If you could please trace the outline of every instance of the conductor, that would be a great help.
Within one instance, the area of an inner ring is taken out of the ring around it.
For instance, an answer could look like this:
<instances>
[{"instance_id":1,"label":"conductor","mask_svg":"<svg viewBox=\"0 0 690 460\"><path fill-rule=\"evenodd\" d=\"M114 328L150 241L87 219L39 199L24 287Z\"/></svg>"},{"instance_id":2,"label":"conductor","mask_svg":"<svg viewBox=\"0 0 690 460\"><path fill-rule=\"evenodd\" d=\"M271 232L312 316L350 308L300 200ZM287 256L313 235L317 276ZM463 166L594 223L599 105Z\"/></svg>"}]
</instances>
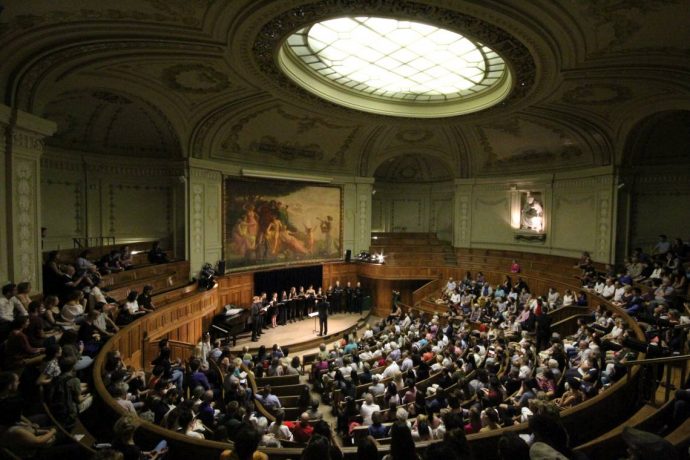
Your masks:
<instances>
[{"instance_id":1,"label":"conductor","mask_svg":"<svg viewBox=\"0 0 690 460\"><path fill-rule=\"evenodd\" d=\"M317 336L323 336L327 335L327 330L328 326L327 323L328 317L329 303L325 297L317 297L317 306L319 321L319 326L320 332Z\"/></svg>"},{"instance_id":2,"label":"conductor","mask_svg":"<svg viewBox=\"0 0 690 460\"><path fill-rule=\"evenodd\" d=\"M252 324L252 341L256 342L261 334L262 319L261 315L262 305L261 298L258 296L253 296L253 302L250 308L250 320Z\"/></svg>"}]
</instances>

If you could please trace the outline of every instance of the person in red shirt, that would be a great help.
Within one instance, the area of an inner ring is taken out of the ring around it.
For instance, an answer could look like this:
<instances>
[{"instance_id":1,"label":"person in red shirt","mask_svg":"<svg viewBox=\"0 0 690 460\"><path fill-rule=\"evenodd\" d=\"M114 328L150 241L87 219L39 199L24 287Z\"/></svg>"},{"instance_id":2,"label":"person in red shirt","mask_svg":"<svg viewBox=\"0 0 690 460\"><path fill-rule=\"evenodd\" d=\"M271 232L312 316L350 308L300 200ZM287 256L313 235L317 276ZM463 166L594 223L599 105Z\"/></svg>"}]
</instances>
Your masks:
<instances>
[{"instance_id":1,"label":"person in red shirt","mask_svg":"<svg viewBox=\"0 0 690 460\"><path fill-rule=\"evenodd\" d=\"M299 422L295 424L292 430L294 441L300 443L307 443L310 439L313 433L313 426L310 424L309 419L307 412L301 414Z\"/></svg>"},{"instance_id":2,"label":"person in red shirt","mask_svg":"<svg viewBox=\"0 0 690 460\"><path fill-rule=\"evenodd\" d=\"M520 273L521 269L520 265L518 264L516 260L513 260L510 269L511 273Z\"/></svg>"}]
</instances>

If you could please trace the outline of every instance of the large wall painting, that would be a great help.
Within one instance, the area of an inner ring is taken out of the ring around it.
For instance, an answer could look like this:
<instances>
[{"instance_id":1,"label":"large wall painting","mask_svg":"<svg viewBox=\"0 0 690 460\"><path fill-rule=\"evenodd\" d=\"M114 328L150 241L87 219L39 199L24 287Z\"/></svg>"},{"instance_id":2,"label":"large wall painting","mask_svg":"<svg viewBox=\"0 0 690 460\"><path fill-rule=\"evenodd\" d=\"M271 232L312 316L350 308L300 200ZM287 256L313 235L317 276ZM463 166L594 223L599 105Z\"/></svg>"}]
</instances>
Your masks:
<instances>
[{"instance_id":1,"label":"large wall painting","mask_svg":"<svg viewBox=\"0 0 690 460\"><path fill-rule=\"evenodd\" d=\"M305 262L309 261L338 259L342 257L342 191L340 187L266 179L250 179L226 177L224 181L224 258L229 269L242 267Z\"/></svg>"}]
</instances>

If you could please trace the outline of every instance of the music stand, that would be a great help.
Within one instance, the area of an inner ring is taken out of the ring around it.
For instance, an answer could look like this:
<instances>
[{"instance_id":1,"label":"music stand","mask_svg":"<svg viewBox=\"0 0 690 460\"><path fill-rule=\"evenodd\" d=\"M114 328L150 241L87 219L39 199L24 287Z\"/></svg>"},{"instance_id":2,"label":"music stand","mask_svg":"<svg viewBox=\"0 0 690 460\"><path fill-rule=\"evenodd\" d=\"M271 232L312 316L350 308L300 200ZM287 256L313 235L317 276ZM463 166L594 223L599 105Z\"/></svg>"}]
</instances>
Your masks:
<instances>
[{"instance_id":1,"label":"music stand","mask_svg":"<svg viewBox=\"0 0 690 460\"><path fill-rule=\"evenodd\" d=\"M313 312L308 314L309 317L313 317L314 319L314 326L313 333L319 333L321 332L317 330L317 322L318 312Z\"/></svg>"}]
</instances>

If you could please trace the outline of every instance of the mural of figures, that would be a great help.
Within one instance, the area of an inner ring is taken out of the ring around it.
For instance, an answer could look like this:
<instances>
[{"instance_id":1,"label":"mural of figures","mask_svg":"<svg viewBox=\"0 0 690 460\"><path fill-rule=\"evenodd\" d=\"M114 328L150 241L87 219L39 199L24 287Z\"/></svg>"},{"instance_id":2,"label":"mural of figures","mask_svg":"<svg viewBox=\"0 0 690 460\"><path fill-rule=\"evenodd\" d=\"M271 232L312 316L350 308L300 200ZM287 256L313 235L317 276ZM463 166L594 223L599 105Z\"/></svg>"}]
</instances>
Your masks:
<instances>
[{"instance_id":1,"label":"mural of figures","mask_svg":"<svg viewBox=\"0 0 690 460\"><path fill-rule=\"evenodd\" d=\"M521 199L520 224L520 230L528 230L538 232L543 232L544 228L544 209L540 192L521 192Z\"/></svg>"},{"instance_id":2,"label":"mural of figures","mask_svg":"<svg viewBox=\"0 0 690 460\"><path fill-rule=\"evenodd\" d=\"M225 234L224 249L226 264L228 268L290 262L341 258L341 188L334 186L325 186L265 179L254 180L226 177L224 194L225 210Z\"/></svg>"}]
</instances>

